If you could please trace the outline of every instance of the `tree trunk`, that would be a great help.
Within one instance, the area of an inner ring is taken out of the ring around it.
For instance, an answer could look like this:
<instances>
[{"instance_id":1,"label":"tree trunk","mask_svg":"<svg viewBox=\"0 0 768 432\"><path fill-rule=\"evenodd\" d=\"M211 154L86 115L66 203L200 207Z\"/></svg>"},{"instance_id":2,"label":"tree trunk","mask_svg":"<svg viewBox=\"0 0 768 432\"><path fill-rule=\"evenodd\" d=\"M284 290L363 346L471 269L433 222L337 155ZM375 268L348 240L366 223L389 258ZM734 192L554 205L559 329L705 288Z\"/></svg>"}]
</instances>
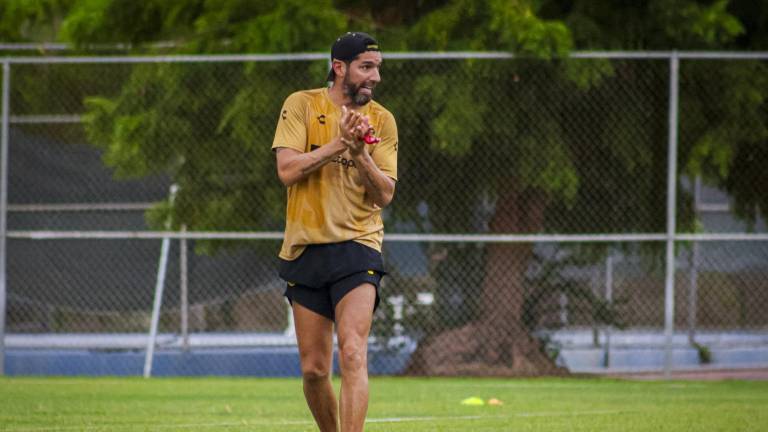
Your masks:
<instances>
[{"instance_id":1,"label":"tree trunk","mask_svg":"<svg viewBox=\"0 0 768 432\"><path fill-rule=\"evenodd\" d=\"M459 328L444 331L426 338L421 342L411 357L405 374L419 375L535 376L567 374L566 370L556 366L552 360L542 352L540 345L526 330L522 321L523 316L525 273L533 252L533 244L527 243L504 244L504 243L489 244L482 290L482 313L478 319ZM515 180L510 180L502 189L490 227L492 233L538 233L543 225L546 200L543 193L532 191L520 191Z\"/></svg>"}]
</instances>

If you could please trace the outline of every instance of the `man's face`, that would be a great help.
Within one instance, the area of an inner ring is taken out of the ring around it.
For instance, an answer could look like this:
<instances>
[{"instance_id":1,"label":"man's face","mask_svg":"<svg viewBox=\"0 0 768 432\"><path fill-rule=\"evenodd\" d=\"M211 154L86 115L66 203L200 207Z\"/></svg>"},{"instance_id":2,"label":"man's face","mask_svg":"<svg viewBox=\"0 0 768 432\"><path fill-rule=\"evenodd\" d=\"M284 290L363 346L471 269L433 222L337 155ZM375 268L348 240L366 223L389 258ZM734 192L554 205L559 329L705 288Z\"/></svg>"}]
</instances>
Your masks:
<instances>
[{"instance_id":1,"label":"man's face","mask_svg":"<svg viewBox=\"0 0 768 432\"><path fill-rule=\"evenodd\" d=\"M380 52L374 51L367 51L362 53L354 60L348 64L347 72L342 83L344 94L350 97L355 104L362 107L373 99L373 90L380 81L380 69L382 62L382 57Z\"/></svg>"}]
</instances>

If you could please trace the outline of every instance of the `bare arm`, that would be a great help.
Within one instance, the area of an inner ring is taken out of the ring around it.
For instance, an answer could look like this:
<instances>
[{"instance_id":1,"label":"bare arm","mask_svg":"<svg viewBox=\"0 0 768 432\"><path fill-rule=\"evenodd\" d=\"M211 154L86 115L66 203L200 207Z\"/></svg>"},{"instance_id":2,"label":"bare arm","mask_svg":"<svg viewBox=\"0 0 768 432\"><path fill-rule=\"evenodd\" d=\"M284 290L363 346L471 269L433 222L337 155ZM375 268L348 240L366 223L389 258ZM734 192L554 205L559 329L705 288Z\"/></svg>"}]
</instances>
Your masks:
<instances>
[{"instance_id":1,"label":"bare arm","mask_svg":"<svg viewBox=\"0 0 768 432\"><path fill-rule=\"evenodd\" d=\"M383 173L376 165L368 152L363 150L358 153L351 152L352 157L355 161L355 165L357 169L367 194L370 196L376 205L382 208L386 207L393 199L395 187L395 181Z\"/></svg>"},{"instance_id":2,"label":"bare arm","mask_svg":"<svg viewBox=\"0 0 768 432\"><path fill-rule=\"evenodd\" d=\"M346 151L355 139L356 129L361 121L360 115L344 109L339 126L339 135L326 144L315 150L305 153L289 148L277 148L277 166L278 176L283 184L288 187L307 178L312 173Z\"/></svg>"},{"instance_id":3,"label":"bare arm","mask_svg":"<svg viewBox=\"0 0 768 432\"><path fill-rule=\"evenodd\" d=\"M350 156L354 159L356 167L366 191L376 205L382 208L386 207L392 200L394 195L395 181L383 173L374 162L369 153L365 149L366 145L363 140L364 135L370 129L368 118L357 113L351 113L357 119L353 124L355 125L352 130L354 133L352 140L343 142L349 150ZM345 107L343 109L344 115L348 113Z\"/></svg>"},{"instance_id":4,"label":"bare arm","mask_svg":"<svg viewBox=\"0 0 768 432\"><path fill-rule=\"evenodd\" d=\"M290 148L278 148L276 151L278 176L283 184L288 187L305 179L313 172L317 170L347 150L347 146L341 141L338 136L330 142L314 151L303 153Z\"/></svg>"}]
</instances>

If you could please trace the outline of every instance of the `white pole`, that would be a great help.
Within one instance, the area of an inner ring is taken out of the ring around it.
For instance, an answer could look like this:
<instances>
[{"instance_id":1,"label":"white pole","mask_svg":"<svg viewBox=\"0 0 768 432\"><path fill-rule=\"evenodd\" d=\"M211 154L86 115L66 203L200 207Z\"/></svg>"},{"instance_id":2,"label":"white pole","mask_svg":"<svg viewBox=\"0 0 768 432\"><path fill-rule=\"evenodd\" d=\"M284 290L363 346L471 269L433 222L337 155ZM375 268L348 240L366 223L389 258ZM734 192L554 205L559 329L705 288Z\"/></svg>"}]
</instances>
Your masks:
<instances>
[{"instance_id":1,"label":"white pole","mask_svg":"<svg viewBox=\"0 0 768 432\"><path fill-rule=\"evenodd\" d=\"M6 60L3 64L2 95L2 126L0 150L0 376L4 375L5 345L5 331L7 288L6 282L7 280L6 269L7 211L8 169L9 144L10 92L10 65Z\"/></svg>"},{"instance_id":2,"label":"white pole","mask_svg":"<svg viewBox=\"0 0 768 432\"><path fill-rule=\"evenodd\" d=\"M180 307L181 319L182 346L185 351L189 350L188 314L188 245L186 237L185 238L180 239L180 285L181 303ZM182 225L181 229L182 233L186 233L186 225Z\"/></svg>"},{"instance_id":3,"label":"white pole","mask_svg":"<svg viewBox=\"0 0 768 432\"><path fill-rule=\"evenodd\" d=\"M564 327L568 326L569 317L568 314L568 297L565 292L561 291L559 297L559 308L560 326Z\"/></svg>"},{"instance_id":4,"label":"white pole","mask_svg":"<svg viewBox=\"0 0 768 432\"><path fill-rule=\"evenodd\" d=\"M666 378L670 378L673 365L674 302L675 254L676 208L677 166L678 96L679 56L674 51L670 59L669 94L668 156L667 224L666 255L665 302L665 355L664 374Z\"/></svg>"},{"instance_id":5,"label":"white pole","mask_svg":"<svg viewBox=\"0 0 768 432\"><path fill-rule=\"evenodd\" d=\"M143 377L148 379L151 375L152 364L159 322L159 318L164 288L164 283L166 274L168 257L170 246L170 237L165 237L162 241L161 251L159 260L154 299L152 316L145 358L144 370ZM175 184L170 187L170 202L173 203L178 188ZM166 223L166 230L170 229L171 222L170 217Z\"/></svg>"},{"instance_id":6,"label":"white pole","mask_svg":"<svg viewBox=\"0 0 768 432\"><path fill-rule=\"evenodd\" d=\"M613 268L613 258L610 251L606 258L605 295L605 299L609 307L611 306L612 302ZM607 324L605 331L605 340L604 363L604 367L610 367L610 351L611 329L611 324Z\"/></svg>"},{"instance_id":7,"label":"white pole","mask_svg":"<svg viewBox=\"0 0 768 432\"><path fill-rule=\"evenodd\" d=\"M286 300L287 321L287 325L283 332L284 335L291 337L295 336L295 325L293 315L293 311L291 306Z\"/></svg>"},{"instance_id":8,"label":"white pole","mask_svg":"<svg viewBox=\"0 0 768 432\"><path fill-rule=\"evenodd\" d=\"M698 277L698 265L700 250L700 246L699 242L694 241L692 247L690 261L689 286L688 305L688 334L689 344L694 345L695 339L697 315ZM694 213L697 218L699 213L701 189L701 177L697 176L695 180L694 189Z\"/></svg>"}]
</instances>

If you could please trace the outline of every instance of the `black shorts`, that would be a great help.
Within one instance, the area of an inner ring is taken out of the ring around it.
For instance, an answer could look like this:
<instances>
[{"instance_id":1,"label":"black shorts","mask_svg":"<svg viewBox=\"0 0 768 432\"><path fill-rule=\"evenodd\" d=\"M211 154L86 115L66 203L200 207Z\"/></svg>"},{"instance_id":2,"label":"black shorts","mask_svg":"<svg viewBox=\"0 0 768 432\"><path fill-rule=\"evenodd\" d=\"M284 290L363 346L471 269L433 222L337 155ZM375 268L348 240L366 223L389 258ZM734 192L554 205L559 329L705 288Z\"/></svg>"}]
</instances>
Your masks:
<instances>
[{"instance_id":1,"label":"black shorts","mask_svg":"<svg viewBox=\"0 0 768 432\"><path fill-rule=\"evenodd\" d=\"M382 277L386 274L380 252L352 240L339 243L309 245L299 257L292 261L280 260L279 275L287 284L285 295L291 304L295 301L305 307L335 322L335 307L348 292L364 283L371 283L376 288L375 310L380 303L379 288Z\"/></svg>"}]
</instances>

